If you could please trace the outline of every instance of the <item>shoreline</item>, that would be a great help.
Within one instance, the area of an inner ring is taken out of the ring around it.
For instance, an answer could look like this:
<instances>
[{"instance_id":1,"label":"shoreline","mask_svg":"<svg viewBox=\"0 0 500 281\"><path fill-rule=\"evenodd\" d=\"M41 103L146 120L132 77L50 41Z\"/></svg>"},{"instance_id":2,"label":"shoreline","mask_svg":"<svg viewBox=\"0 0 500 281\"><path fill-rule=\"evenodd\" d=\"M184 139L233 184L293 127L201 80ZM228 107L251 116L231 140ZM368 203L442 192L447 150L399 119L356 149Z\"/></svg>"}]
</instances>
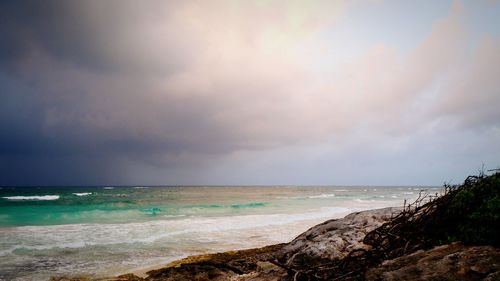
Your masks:
<instances>
[{"instance_id":1,"label":"shoreline","mask_svg":"<svg viewBox=\"0 0 500 281\"><path fill-rule=\"evenodd\" d=\"M381 220L374 220L370 217L370 225L366 224L362 226L364 233L385 221L391 217L393 212L400 209L395 207L384 207L386 208L372 209L344 214L339 214L339 217L325 220L319 219L315 222L311 222L312 226L290 241L283 243L273 244L255 248L241 249L196 255L190 255L186 257L174 260L166 264L158 264L130 270L125 273L118 272L111 277L76 276L72 277L52 277L50 281L131 281L154 280L213 280L210 276L217 275L224 276L222 280L246 280L245 278L254 278L251 280L268 280L267 277L272 276L277 280L286 274L286 270L268 261L275 260L284 254L284 248L293 244L293 242L300 238L310 231L333 222L340 222L344 224L346 229L350 229L351 232L359 232L359 227L353 227L353 222L350 216L355 216L361 214L365 217L381 216ZM192 274L206 273L206 279L200 279ZM267 275L264 279L258 279L261 274Z\"/></svg>"},{"instance_id":2,"label":"shoreline","mask_svg":"<svg viewBox=\"0 0 500 281\"><path fill-rule=\"evenodd\" d=\"M45 202L36 208L40 214L49 213L63 206L82 206L82 210L71 211L71 217L83 217L80 223L29 225L0 230L5 242L2 246L5 254L1 263L3 268L0 279L10 280L16 278L20 280L46 280L52 276L69 276L89 273L96 277L109 276L119 273L136 272L143 276L148 269L161 267L172 261L194 255L221 252L237 249L249 249L291 241L310 227L332 218L339 218L351 212L402 204L404 198L415 197L411 187L389 187L342 189L335 187L255 187L248 189L224 187L224 190L215 189L206 197L206 189L180 188L174 191L162 188L143 190L114 190L120 194L111 194L107 191L82 197L60 193L61 199ZM112 202L126 200L133 204L122 210L111 203L111 210L95 211L92 202ZM143 213L139 206L146 203L162 209L163 213L153 216ZM173 202L171 207L166 207L168 199ZM265 202L254 207L251 202ZM106 217L106 222L94 220ZM13 207L22 204L10 202ZM131 198L124 199L125 193ZM142 219L136 221L136 215ZM246 206L236 208L232 206Z\"/></svg>"},{"instance_id":3,"label":"shoreline","mask_svg":"<svg viewBox=\"0 0 500 281\"><path fill-rule=\"evenodd\" d=\"M327 220L310 228L289 242L270 245L256 248L235 250L197 255L193 255L163 264L147 266L141 269L131 270L127 273L110 277L77 276L69 277L52 277L50 281L181 281L185 280L208 281L281 281L306 280L296 268L310 268L319 267L327 261L344 259L354 252L369 250L371 246L363 243L365 235L392 220L394 216L402 212L403 208L388 207L351 213L342 218ZM492 246L470 245L455 242L450 244L445 244L403 255L380 264L365 268L366 274L362 280L433 280L446 276L443 280L496 280L500 275L500 249ZM478 279L477 276L488 277Z\"/></svg>"},{"instance_id":4,"label":"shoreline","mask_svg":"<svg viewBox=\"0 0 500 281\"><path fill-rule=\"evenodd\" d=\"M288 225L291 227L295 227L298 225L306 225L303 229L298 231L293 237L286 241L268 244L261 246L240 248L218 251L196 254L188 255L173 259L167 262L162 262L156 263L134 268L130 270L122 270L111 273L112 276L119 276L131 274L144 278L148 276L147 272L171 267L185 263L200 261L203 259L207 259L211 257L217 257L223 255L231 255L240 252L250 253L254 251L258 252L262 249L266 249L270 247L274 247L278 245L283 245L289 243L305 231L317 225L329 220L334 220L341 219L353 212L345 211L337 214L331 218L319 218L296 221ZM358 210L357 212L365 212L377 209ZM101 278L110 278L108 277L98 277ZM395 208L393 207L384 207L387 208Z\"/></svg>"},{"instance_id":5,"label":"shoreline","mask_svg":"<svg viewBox=\"0 0 500 281\"><path fill-rule=\"evenodd\" d=\"M149 277L156 277L160 276L166 272L185 271L191 271L193 267L204 266L203 270L220 270L222 271L226 269L233 270L239 273L243 273L243 271L234 266L228 265L236 261L238 262L245 261L245 267L249 270L253 270L258 269L258 265L262 267L266 260L274 257L273 255L281 250L287 243L280 243L256 248L232 250L223 252L194 255L188 256L180 259L174 260L166 264L162 264L147 266L141 269L130 270L125 273L119 271L111 277L107 276L101 277L97 277L90 275L60 276L61 277L54 276L49 279L51 281L140 281L145 280ZM189 280L181 278L171 280Z\"/></svg>"}]
</instances>

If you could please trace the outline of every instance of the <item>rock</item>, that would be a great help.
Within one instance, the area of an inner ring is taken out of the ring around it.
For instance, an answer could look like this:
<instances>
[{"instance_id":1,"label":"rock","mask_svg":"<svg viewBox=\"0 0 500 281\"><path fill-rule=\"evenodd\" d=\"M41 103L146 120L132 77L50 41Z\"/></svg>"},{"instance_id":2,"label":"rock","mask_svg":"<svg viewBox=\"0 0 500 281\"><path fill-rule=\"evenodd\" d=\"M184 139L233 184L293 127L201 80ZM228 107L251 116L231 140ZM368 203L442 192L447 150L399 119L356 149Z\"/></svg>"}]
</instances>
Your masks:
<instances>
[{"instance_id":1,"label":"rock","mask_svg":"<svg viewBox=\"0 0 500 281\"><path fill-rule=\"evenodd\" d=\"M230 281L286 281L290 279L285 270L271 263L263 261L259 261L257 264L257 269L249 273L237 276L231 278Z\"/></svg>"},{"instance_id":2,"label":"rock","mask_svg":"<svg viewBox=\"0 0 500 281\"><path fill-rule=\"evenodd\" d=\"M129 273L130 274L126 274L115 277L105 277L101 278L101 277L84 276L62 277L52 277L48 280L53 281L144 281L144 279L133 274Z\"/></svg>"},{"instance_id":3,"label":"rock","mask_svg":"<svg viewBox=\"0 0 500 281\"><path fill-rule=\"evenodd\" d=\"M277 268L273 265L264 261L275 258L275 255L285 244L277 244L260 248L226 252L188 257L174 262L163 268L147 272L148 276L145 281L154 281L194 280L199 281L209 280L214 281L245 280L271 280L269 279L258 279L258 276L270 275L274 274L273 270Z\"/></svg>"},{"instance_id":4,"label":"rock","mask_svg":"<svg viewBox=\"0 0 500 281\"><path fill-rule=\"evenodd\" d=\"M369 246L361 242L366 234L391 219L392 216L400 212L401 208L385 208L353 213L348 215L341 219L334 219L315 226L300 235L282 249L278 255L279 261L289 267L304 267L314 264L319 264L325 261L344 258L350 252L357 249L364 249L368 250Z\"/></svg>"},{"instance_id":5,"label":"rock","mask_svg":"<svg viewBox=\"0 0 500 281\"><path fill-rule=\"evenodd\" d=\"M118 276L116 278L109 280L112 281L143 281L144 279L133 274L129 273L130 274L126 274Z\"/></svg>"},{"instance_id":6,"label":"rock","mask_svg":"<svg viewBox=\"0 0 500 281\"><path fill-rule=\"evenodd\" d=\"M273 270L277 268L277 266L269 262L263 261L257 261L256 266L257 264L257 271L260 272L267 272Z\"/></svg>"},{"instance_id":7,"label":"rock","mask_svg":"<svg viewBox=\"0 0 500 281\"><path fill-rule=\"evenodd\" d=\"M207 262L202 262L194 264L184 264L178 267L168 268L162 270L156 271L148 276L145 280L156 280L169 281L184 280L203 281L208 280L219 281L228 280L232 277L242 273L233 271L233 268L223 264L218 264Z\"/></svg>"},{"instance_id":8,"label":"rock","mask_svg":"<svg viewBox=\"0 0 500 281\"><path fill-rule=\"evenodd\" d=\"M454 243L447 245L439 246L427 251L418 251L412 254L385 261L380 265L374 268L369 269L366 274L366 280L373 281L416 280L487 280L491 281L496 280L500 280L500 249L489 246L466 246L459 243Z\"/></svg>"},{"instance_id":9,"label":"rock","mask_svg":"<svg viewBox=\"0 0 500 281\"><path fill-rule=\"evenodd\" d=\"M289 279L285 270L269 262L265 261L258 261L256 270L247 274L242 275L231 278L231 281L283 281Z\"/></svg>"}]
</instances>

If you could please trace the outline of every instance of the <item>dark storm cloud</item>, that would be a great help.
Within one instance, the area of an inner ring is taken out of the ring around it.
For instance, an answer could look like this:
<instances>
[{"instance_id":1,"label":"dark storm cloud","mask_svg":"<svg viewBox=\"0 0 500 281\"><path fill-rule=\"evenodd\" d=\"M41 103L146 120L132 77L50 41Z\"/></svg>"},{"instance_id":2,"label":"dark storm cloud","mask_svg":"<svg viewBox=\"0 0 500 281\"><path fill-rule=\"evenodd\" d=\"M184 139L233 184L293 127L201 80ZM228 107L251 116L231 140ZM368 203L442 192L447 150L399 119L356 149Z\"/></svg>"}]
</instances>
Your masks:
<instances>
[{"instance_id":1,"label":"dark storm cloud","mask_svg":"<svg viewBox=\"0 0 500 281\"><path fill-rule=\"evenodd\" d=\"M217 130L204 122L203 105L198 101L163 99L158 102L150 99L155 90L146 82L126 76L116 78L120 72L131 72L137 75L164 75L172 72L184 60L179 48L184 47L181 37L174 35L169 39L177 43L161 49L162 58L148 53L150 46L140 46L152 42L140 42L141 37L126 32L140 32L143 27L141 21L154 12L156 5L147 5L146 9L135 9L140 7L129 2L105 2L80 3L64 1L3 1L0 5L0 81L0 160L3 170L0 184L42 184L76 182L95 183L106 179L104 170L120 170L122 158L138 159L165 165L170 156L186 150L204 150L203 141L214 141ZM198 138L193 139L185 132L203 130ZM220 142L215 142L206 151L221 149ZM164 4L161 16L168 16L169 10ZM121 13L113 13L118 4ZM110 173L109 178L115 178L115 173ZM118 41L123 37L128 40L124 42Z\"/></svg>"},{"instance_id":2,"label":"dark storm cloud","mask_svg":"<svg viewBox=\"0 0 500 281\"><path fill-rule=\"evenodd\" d=\"M181 28L174 24L158 32L148 30L153 25L157 25L159 20L168 22L175 7L175 1L164 2L150 1L141 6L131 1L68 1L51 0L47 1L2 1L0 9L0 33L4 42L0 47L0 59L3 64L14 64L25 57L43 53L60 60L101 71L131 71L137 74L144 73L148 74L169 73L182 68L190 58L189 48L197 43L175 32ZM159 38L168 36L167 42L155 42L154 38ZM155 43L160 45L150 46Z\"/></svg>"},{"instance_id":3,"label":"dark storm cloud","mask_svg":"<svg viewBox=\"0 0 500 281\"><path fill-rule=\"evenodd\" d=\"M459 122L465 130L475 131L481 122L495 139L498 126L498 81L492 73L498 73L498 38L470 49L466 33L463 7L457 4L432 25L428 33L404 56L398 53L398 46L387 46L382 43L367 46L346 61L328 61L338 54L325 30L335 31L335 22L344 16L349 6L342 1L282 2L223 1L0 1L0 184L94 184L203 183L203 175L213 183L220 181L228 171L249 183L254 178L264 179L273 175L273 163L302 163L301 154L315 146L347 147L343 153L345 162L356 163L362 158L350 144L357 139L384 139L384 148L373 155L393 154L393 146L400 146L400 138L434 130L431 125L445 118ZM297 172L293 178L312 178L318 173L329 174L328 168L323 167L315 171ZM471 115L468 106L473 100L485 111ZM434 97L426 91L436 84L443 88ZM361 142L370 152L380 145L376 142ZM255 173L241 169L247 162L257 168ZM481 88L479 100L471 98L470 91ZM220 169L211 176L206 176L211 167ZM294 153L275 153L290 148ZM288 169L280 175L291 176Z\"/></svg>"},{"instance_id":4,"label":"dark storm cloud","mask_svg":"<svg viewBox=\"0 0 500 281\"><path fill-rule=\"evenodd\" d=\"M3 183L64 183L80 171L88 177L85 182L94 183L102 178L102 173L86 173L90 166L97 166L104 170L111 166L119 171L125 158L167 167L183 153L224 153L239 147L250 148L266 145L267 141L247 139L246 127L253 124L239 123L227 125L235 119L230 116L218 117L220 109L227 107L223 101L232 97L234 91L247 92L250 96L254 90L239 89L238 81L214 88L209 85L189 89L197 77L197 73L187 75L188 81L173 82L164 87L163 82L188 65L191 57L195 56L193 40L183 35L182 23L170 21L171 10L169 4L150 2L143 7L127 1L71 3L66 1L22 2L13 1L1 3L2 63L0 67L1 91L0 156L6 172L2 174ZM161 24L161 34L146 34ZM255 114L251 112L236 112L229 115ZM56 177L60 169L62 178ZM250 108L242 101L241 106Z\"/></svg>"},{"instance_id":5,"label":"dark storm cloud","mask_svg":"<svg viewBox=\"0 0 500 281\"><path fill-rule=\"evenodd\" d=\"M2 1L0 11L0 33L4 42L0 48L0 56L3 65L8 64L14 64L33 53L44 51L57 56L78 58L77 54L81 52L80 50L85 49L85 42L89 40L78 40L79 36L83 37L82 32L76 22L76 18L71 15L69 9L66 9L65 1Z\"/></svg>"}]
</instances>

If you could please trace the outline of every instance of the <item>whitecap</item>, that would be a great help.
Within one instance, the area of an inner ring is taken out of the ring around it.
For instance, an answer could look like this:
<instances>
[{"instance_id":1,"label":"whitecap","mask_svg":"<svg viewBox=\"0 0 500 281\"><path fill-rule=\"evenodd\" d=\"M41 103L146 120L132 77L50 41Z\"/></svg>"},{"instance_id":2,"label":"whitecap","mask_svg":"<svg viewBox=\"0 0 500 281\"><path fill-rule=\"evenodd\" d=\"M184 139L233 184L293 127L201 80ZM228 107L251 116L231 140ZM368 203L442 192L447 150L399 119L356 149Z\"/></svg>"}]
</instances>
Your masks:
<instances>
[{"instance_id":1,"label":"whitecap","mask_svg":"<svg viewBox=\"0 0 500 281\"><path fill-rule=\"evenodd\" d=\"M103 187L103 189L106 189L110 190L116 188L114 187L108 186L110 187Z\"/></svg>"},{"instance_id":2,"label":"whitecap","mask_svg":"<svg viewBox=\"0 0 500 281\"><path fill-rule=\"evenodd\" d=\"M141 186L132 187L135 189L146 189L150 187Z\"/></svg>"},{"instance_id":3,"label":"whitecap","mask_svg":"<svg viewBox=\"0 0 500 281\"><path fill-rule=\"evenodd\" d=\"M129 195L127 194L120 193L118 194L112 194L111 197L129 197Z\"/></svg>"},{"instance_id":4,"label":"whitecap","mask_svg":"<svg viewBox=\"0 0 500 281\"><path fill-rule=\"evenodd\" d=\"M335 194L331 193L329 194L323 194L312 196L307 197L313 199L322 198L330 198L335 196Z\"/></svg>"},{"instance_id":5,"label":"whitecap","mask_svg":"<svg viewBox=\"0 0 500 281\"><path fill-rule=\"evenodd\" d=\"M1 197L8 200L57 200L61 197L58 195L45 195L41 196L11 196Z\"/></svg>"},{"instance_id":6,"label":"whitecap","mask_svg":"<svg viewBox=\"0 0 500 281\"><path fill-rule=\"evenodd\" d=\"M80 193L71 193L77 196L87 196L93 194L90 192L84 192Z\"/></svg>"}]
</instances>

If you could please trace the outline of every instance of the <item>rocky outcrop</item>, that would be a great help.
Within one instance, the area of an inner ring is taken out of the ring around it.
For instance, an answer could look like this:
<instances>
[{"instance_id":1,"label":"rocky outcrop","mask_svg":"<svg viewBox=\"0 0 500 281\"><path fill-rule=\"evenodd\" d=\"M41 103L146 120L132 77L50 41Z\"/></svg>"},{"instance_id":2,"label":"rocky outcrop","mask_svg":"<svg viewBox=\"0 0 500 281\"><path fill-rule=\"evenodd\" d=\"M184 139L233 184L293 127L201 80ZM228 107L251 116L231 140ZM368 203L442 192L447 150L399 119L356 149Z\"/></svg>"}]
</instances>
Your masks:
<instances>
[{"instance_id":1,"label":"rocky outcrop","mask_svg":"<svg viewBox=\"0 0 500 281\"><path fill-rule=\"evenodd\" d=\"M459 243L455 243L447 245L439 246L427 251L420 251L391 260L384 261L382 264L374 268L369 269L366 275L366 280L373 281L419 280L425 281L438 280L482 280L489 281L500 280L500 249L489 246L466 246Z\"/></svg>"},{"instance_id":2,"label":"rocky outcrop","mask_svg":"<svg viewBox=\"0 0 500 281\"><path fill-rule=\"evenodd\" d=\"M279 254L279 261L288 267L292 268L297 267L305 267L312 264L319 264L325 261L344 258L350 252L357 249L364 249L368 250L369 246L361 242L366 234L390 220L392 216L398 213L402 209L398 208L385 208L353 213L341 219L334 219L315 226L300 235L282 249Z\"/></svg>"}]
</instances>

